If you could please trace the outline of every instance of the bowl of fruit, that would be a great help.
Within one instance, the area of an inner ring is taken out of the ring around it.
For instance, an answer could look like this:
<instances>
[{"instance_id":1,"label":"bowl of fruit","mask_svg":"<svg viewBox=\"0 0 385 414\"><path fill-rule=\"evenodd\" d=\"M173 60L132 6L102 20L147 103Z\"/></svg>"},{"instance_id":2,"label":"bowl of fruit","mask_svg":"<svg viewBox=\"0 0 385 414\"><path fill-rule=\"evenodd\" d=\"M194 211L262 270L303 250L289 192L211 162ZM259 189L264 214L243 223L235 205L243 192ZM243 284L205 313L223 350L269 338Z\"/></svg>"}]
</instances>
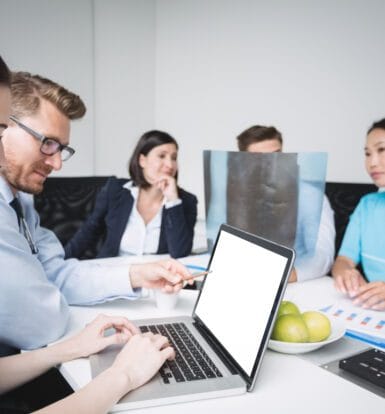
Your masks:
<instances>
[{"instance_id":1,"label":"bowl of fruit","mask_svg":"<svg viewBox=\"0 0 385 414\"><path fill-rule=\"evenodd\" d=\"M275 323L268 346L272 350L283 353L294 354L309 352L336 341L345 335L345 327L340 321L330 320L323 312L309 310L305 312L301 312L295 303L288 301L282 301L280 305Z\"/></svg>"}]
</instances>

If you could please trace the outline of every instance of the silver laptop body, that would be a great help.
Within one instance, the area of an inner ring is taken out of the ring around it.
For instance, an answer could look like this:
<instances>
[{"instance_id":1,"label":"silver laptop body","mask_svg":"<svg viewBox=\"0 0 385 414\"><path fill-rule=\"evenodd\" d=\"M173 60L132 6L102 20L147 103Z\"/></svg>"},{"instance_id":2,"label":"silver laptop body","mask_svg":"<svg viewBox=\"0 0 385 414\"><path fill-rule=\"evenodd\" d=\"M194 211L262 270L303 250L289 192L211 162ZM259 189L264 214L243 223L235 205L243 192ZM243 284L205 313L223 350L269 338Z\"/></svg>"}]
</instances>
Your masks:
<instances>
[{"instance_id":1,"label":"silver laptop body","mask_svg":"<svg viewBox=\"0 0 385 414\"><path fill-rule=\"evenodd\" d=\"M185 332L186 327L210 360L209 365L220 376L188 380L182 371L182 378L175 379L169 369L165 366L150 382L126 395L112 408L111 412L123 410L240 394L253 389L274 322L276 313L284 292L294 259L294 252L290 249L227 225L221 225L207 269L211 271L205 278L192 315L168 318L138 320L132 321L138 326L146 326L150 330L159 332L159 329L178 329L177 337L189 337ZM115 347L111 347L91 357L91 369L93 378L112 364L119 349ZM180 360L195 359L188 344L184 350L182 344ZM206 371L202 369L204 377Z\"/></svg>"}]
</instances>

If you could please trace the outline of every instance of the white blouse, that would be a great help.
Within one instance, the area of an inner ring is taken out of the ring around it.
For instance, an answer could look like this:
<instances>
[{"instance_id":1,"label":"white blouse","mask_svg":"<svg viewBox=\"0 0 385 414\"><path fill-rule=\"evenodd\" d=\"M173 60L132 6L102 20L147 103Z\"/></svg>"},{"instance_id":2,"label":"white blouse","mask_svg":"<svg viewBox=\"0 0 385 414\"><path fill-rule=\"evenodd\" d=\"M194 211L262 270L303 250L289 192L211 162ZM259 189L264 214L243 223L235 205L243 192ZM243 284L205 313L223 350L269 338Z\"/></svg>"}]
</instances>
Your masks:
<instances>
[{"instance_id":1,"label":"white blouse","mask_svg":"<svg viewBox=\"0 0 385 414\"><path fill-rule=\"evenodd\" d=\"M132 186L132 182L128 182L123 187L130 191L134 199L131 213L121 240L119 251L119 256L130 255L157 254L160 236L162 215L163 205L167 208L171 208L181 203L180 199L167 203L165 197L159 210L150 222L146 225L142 217L139 213L137 208L137 204L139 193L139 188Z\"/></svg>"}]
</instances>

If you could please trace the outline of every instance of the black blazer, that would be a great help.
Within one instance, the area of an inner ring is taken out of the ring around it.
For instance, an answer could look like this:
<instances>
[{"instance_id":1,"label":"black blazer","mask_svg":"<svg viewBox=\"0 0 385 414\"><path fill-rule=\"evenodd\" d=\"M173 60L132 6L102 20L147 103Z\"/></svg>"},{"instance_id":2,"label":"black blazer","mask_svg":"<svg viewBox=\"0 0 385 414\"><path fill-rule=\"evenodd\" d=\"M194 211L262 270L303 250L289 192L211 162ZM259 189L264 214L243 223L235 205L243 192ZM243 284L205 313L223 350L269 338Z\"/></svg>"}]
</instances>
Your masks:
<instances>
[{"instance_id":1,"label":"black blazer","mask_svg":"<svg viewBox=\"0 0 385 414\"><path fill-rule=\"evenodd\" d=\"M131 213L134 201L130 191L122 186L129 180L111 177L98 194L93 211L81 227L65 246L65 258L80 258L85 250L95 245L101 237L106 236L97 256L99 258L118 256L120 243L129 217ZM192 194L178 187L178 194L183 203L171 208L163 208L159 244L157 254L169 253L174 258L190 255L192 248L194 231L197 215L197 198Z\"/></svg>"}]
</instances>

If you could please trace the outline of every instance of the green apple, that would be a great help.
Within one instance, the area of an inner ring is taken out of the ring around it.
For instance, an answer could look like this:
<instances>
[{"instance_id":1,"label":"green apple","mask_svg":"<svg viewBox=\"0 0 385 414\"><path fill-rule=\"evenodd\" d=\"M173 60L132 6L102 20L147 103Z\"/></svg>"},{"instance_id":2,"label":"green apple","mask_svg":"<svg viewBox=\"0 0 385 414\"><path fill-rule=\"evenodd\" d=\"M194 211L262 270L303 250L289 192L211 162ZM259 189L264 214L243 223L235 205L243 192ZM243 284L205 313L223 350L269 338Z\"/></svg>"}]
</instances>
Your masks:
<instances>
[{"instance_id":1,"label":"green apple","mask_svg":"<svg viewBox=\"0 0 385 414\"><path fill-rule=\"evenodd\" d=\"M271 337L276 340L287 342L308 342L309 336L308 330L304 321L300 314L285 314L287 315L282 315L277 318Z\"/></svg>"},{"instance_id":2,"label":"green apple","mask_svg":"<svg viewBox=\"0 0 385 414\"><path fill-rule=\"evenodd\" d=\"M330 336L331 332L331 324L329 319L323 314L319 312L314 311L303 312L302 317L307 327L309 334L309 342L319 342L325 340Z\"/></svg>"},{"instance_id":3,"label":"green apple","mask_svg":"<svg viewBox=\"0 0 385 414\"><path fill-rule=\"evenodd\" d=\"M300 313L300 311L298 307L293 302L289 301L282 301L280 305L278 310L277 317L288 314L295 314L299 315Z\"/></svg>"}]
</instances>

